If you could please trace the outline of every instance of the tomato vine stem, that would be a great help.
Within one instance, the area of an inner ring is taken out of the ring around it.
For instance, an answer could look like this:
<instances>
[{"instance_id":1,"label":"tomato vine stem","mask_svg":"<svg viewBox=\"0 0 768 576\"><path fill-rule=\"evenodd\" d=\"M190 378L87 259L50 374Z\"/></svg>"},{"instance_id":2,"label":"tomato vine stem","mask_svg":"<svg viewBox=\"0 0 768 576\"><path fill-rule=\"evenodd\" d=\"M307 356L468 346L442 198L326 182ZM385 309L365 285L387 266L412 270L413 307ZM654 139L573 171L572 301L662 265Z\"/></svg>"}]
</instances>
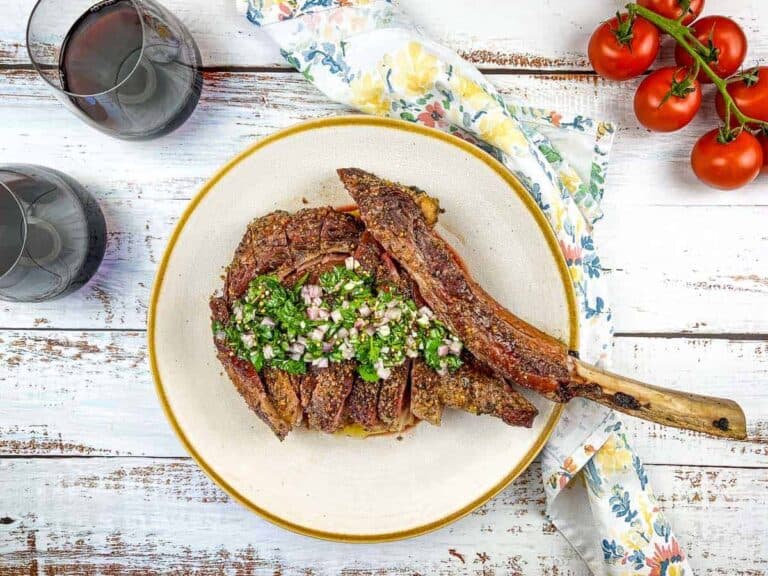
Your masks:
<instances>
[{"instance_id":1,"label":"tomato vine stem","mask_svg":"<svg viewBox=\"0 0 768 576\"><path fill-rule=\"evenodd\" d=\"M634 3L629 3L626 7L629 14L641 16L671 36L693 59L697 68L704 72L712 81L723 97L726 104L726 116L728 120L727 127L732 113L743 128L748 125L761 127L768 131L768 123L745 115L738 107L727 89L728 80L721 78L716 74L700 51L707 49L688 27L683 25L680 21L667 18L649 9Z\"/></svg>"}]
</instances>

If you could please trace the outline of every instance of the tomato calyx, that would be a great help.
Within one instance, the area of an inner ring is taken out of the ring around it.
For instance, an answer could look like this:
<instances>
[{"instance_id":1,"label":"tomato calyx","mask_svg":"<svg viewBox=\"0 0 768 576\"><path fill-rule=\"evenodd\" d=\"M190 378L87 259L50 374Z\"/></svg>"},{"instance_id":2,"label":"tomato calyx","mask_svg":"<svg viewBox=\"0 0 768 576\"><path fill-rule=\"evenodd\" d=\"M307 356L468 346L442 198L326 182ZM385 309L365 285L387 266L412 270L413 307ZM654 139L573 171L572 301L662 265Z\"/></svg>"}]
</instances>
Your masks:
<instances>
[{"instance_id":1,"label":"tomato calyx","mask_svg":"<svg viewBox=\"0 0 768 576\"><path fill-rule=\"evenodd\" d=\"M719 129L717 138L717 142L721 144L726 145L734 141L739 136L743 129L743 127L731 128L726 124Z\"/></svg>"},{"instance_id":2,"label":"tomato calyx","mask_svg":"<svg viewBox=\"0 0 768 576\"><path fill-rule=\"evenodd\" d=\"M719 60L721 50L715 45L713 35L713 30L711 30L706 44L700 43L698 47L695 48L706 64L716 64Z\"/></svg>"},{"instance_id":3,"label":"tomato calyx","mask_svg":"<svg viewBox=\"0 0 768 576\"><path fill-rule=\"evenodd\" d=\"M759 74L760 70L758 66L753 68L745 71L743 71L727 80L728 84L740 81L744 83L746 87L751 88L757 85L760 81Z\"/></svg>"},{"instance_id":4,"label":"tomato calyx","mask_svg":"<svg viewBox=\"0 0 768 576\"><path fill-rule=\"evenodd\" d=\"M631 45L634 34L634 25L636 17L635 13L631 11L624 15L617 11L616 13L616 17L618 25L616 28L612 28L611 30L616 39L619 44L626 46L631 50Z\"/></svg>"},{"instance_id":5,"label":"tomato calyx","mask_svg":"<svg viewBox=\"0 0 768 576\"><path fill-rule=\"evenodd\" d=\"M674 97L684 99L690 94L696 91L695 79L698 74L698 71L694 74L687 68L682 67L676 70L672 78L670 89L661 101L658 108L661 108L670 98ZM677 77L683 72L686 74L682 80L678 80Z\"/></svg>"}]
</instances>

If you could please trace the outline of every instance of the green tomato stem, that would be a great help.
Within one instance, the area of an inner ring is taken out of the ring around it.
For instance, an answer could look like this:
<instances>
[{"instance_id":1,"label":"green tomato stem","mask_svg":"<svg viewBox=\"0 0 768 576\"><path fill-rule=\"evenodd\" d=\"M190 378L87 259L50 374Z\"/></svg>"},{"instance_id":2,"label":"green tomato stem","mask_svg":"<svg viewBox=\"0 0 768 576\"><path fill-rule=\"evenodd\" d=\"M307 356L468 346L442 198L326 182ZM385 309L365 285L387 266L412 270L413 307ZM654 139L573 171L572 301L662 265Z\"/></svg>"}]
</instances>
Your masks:
<instances>
[{"instance_id":1,"label":"green tomato stem","mask_svg":"<svg viewBox=\"0 0 768 576\"><path fill-rule=\"evenodd\" d=\"M693 59L697 68L703 71L712 81L724 99L726 106L727 127L729 126L730 116L734 115L743 128L746 125L756 125L768 129L768 123L748 116L741 112L727 89L728 81L719 77L713 70L700 51L707 51L707 47L703 45L687 26L682 25L681 21L666 18L649 9L635 3L631 3L626 6L629 13L641 16L671 36Z\"/></svg>"}]
</instances>

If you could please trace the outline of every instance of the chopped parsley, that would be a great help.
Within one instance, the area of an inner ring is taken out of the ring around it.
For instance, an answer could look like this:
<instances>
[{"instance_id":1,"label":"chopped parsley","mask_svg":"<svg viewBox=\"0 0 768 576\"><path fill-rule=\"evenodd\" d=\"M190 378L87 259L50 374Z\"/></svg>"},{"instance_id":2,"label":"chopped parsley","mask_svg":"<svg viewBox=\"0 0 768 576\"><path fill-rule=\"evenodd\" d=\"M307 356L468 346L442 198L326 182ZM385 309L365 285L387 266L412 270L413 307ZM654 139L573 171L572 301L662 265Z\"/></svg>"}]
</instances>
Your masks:
<instances>
[{"instance_id":1,"label":"chopped parsley","mask_svg":"<svg viewBox=\"0 0 768 576\"><path fill-rule=\"evenodd\" d=\"M230 321L225 325L216 321L213 325L215 339L222 341L241 358L247 360L259 371L268 365L293 374L305 374L309 365L324 368L331 363L355 360L360 377L367 381L387 380L393 368L401 365L409 358L421 357L430 368L442 374L458 369L461 365L462 342L426 307L418 308L414 301L405 297L392 287L377 290L372 277L360 269L359 263L348 257L345 266L338 266L320 276L317 284L309 284L306 274L291 288L284 286L276 276L261 275L252 280L244 296L232 305Z\"/></svg>"}]
</instances>

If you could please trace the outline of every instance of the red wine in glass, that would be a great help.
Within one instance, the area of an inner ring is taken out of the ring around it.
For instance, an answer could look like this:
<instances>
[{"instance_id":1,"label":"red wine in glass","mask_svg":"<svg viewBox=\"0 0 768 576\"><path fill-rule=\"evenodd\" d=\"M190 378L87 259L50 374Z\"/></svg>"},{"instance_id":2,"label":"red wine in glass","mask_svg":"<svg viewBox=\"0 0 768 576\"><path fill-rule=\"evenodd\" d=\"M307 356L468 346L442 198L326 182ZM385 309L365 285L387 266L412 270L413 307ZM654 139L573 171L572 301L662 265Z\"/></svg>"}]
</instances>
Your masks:
<instances>
[{"instance_id":1,"label":"red wine in glass","mask_svg":"<svg viewBox=\"0 0 768 576\"><path fill-rule=\"evenodd\" d=\"M64 0L40 0L29 22L30 54L42 76L59 91L59 97L89 123L97 128L120 138L139 140L155 138L173 131L186 121L196 107L202 90L201 57L196 44L182 23L154 0L107 0L85 3L88 8L83 11L83 2L79 0L65 7L70 24L68 28L58 23L53 25L61 27L57 67L58 77L53 77L50 68L38 65L35 57L46 59L45 43L33 41L35 30L44 28L47 20L54 16L45 10L52 11ZM51 42L49 33L45 41Z\"/></svg>"},{"instance_id":2,"label":"red wine in glass","mask_svg":"<svg viewBox=\"0 0 768 576\"><path fill-rule=\"evenodd\" d=\"M105 219L95 199L75 181L66 175L51 169L32 165L0 166L0 299L21 302L40 302L70 294L86 284L99 268L105 252L107 235Z\"/></svg>"}]
</instances>

